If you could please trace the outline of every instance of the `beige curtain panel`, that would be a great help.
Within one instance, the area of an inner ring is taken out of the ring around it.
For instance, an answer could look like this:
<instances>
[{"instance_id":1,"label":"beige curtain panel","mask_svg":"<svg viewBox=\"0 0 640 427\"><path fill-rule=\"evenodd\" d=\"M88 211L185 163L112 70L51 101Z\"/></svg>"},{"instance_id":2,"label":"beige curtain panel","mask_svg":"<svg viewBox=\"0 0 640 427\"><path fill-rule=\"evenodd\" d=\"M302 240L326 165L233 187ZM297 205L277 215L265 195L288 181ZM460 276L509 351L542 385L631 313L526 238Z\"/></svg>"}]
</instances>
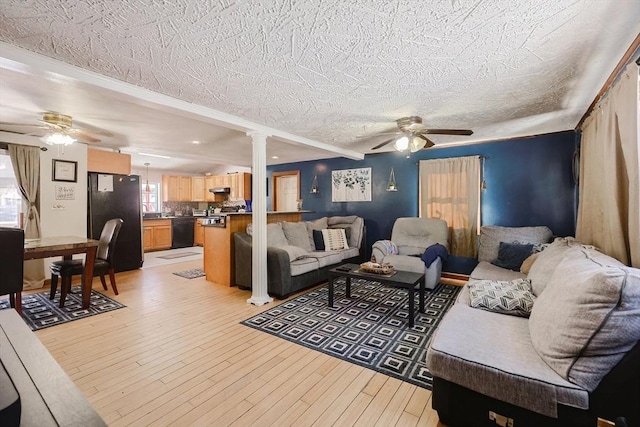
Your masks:
<instances>
[{"instance_id":1,"label":"beige curtain panel","mask_svg":"<svg viewBox=\"0 0 640 427\"><path fill-rule=\"evenodd\" d=\"M477 258L477 237L480 218L480 158L476 156L464 157L419 161L420 177L420 217L444 219L449 227L449 250L452 255Z\"/></svg>"},{"instance_id":2,"label":"beige curtain panel","mask_svg":"<svg viewBox=\"0 0 640 427\"><path fill-rule=\"evenodd\" d=\"M8 144L8 149L14 171L19 188L23 198L27 206L27 210L24 227L25 231L25 239L41 238L41 232L40 219L38 210L40 183L40 152L39 147L10 144ZM44 270L44 260L40 259L25 261L24 266L24 290L41 288L44 284L45 277Z\"/></svg>"},{"instance_id":3,"label":"beige curtain panel","mask_svg":"<svg viewBox=\"0 0 640 427\"><path fill-rule=\"evenodd\" d=\"M576 237L581 242L594 245L607 254L630 266L640 268L640 174L639 170L640 154L638 145L640 114L639 66L632 62L626 68L619 79L610 89L608 93L584 123L581 148L579 191L579 202Z\"/></svg>"}]
</instances>

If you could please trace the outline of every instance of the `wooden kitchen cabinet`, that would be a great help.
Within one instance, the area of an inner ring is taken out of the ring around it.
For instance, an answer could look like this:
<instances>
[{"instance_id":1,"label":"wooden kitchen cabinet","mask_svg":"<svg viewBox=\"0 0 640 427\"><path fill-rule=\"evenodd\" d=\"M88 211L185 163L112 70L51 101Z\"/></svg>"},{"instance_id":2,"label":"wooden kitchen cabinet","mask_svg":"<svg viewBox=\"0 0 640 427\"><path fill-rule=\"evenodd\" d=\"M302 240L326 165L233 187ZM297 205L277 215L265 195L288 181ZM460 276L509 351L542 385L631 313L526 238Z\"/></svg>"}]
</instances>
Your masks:
<instances>
[{"instance_id":1,"label":"wooden kitchen cabinet","mask_svg":"<svg viewBox=\"0 0 640 427\"><path fill-rule=\"evenodd\" d=\"M205 201L206 199L205 190L206 192L205 185L205 177L191 177L191 201Z\"/></svg>"},{"instance_id":2,"label":"wooden kitchen cabinet","mask_svg":"<svg viewBox=\"0 0 640 427\"><path fill-rule=\"evenodd\" d=\"M163 175L162 182L162 199L164 202L181 201L191 201L192 197L192 176L187 176Z\"/></svg>"},{"instance_id":3,"label":"wooden kitchen cabinet","mask_svg":"<svg viewBox=\"0 0 640 427\"><path fill-rule=\"evenodd\" d=\"M204 228L202 224L203 219L196 219L196 221L194 225L194 245L199 246L204 246Z\"/></svg>"},{"instance_id":4,"label":"wooden kitchen cabinet","mask_svg":"<svg viewBox=\"0 0 640 427\"><path fill-rule=\"evenodd\" d=\"M209 189L214 188L215 188L215 181L214 183L215 176L211 175L205 177L205 200L208 201L212 201L210 202L216 201L215 196L214 194L209 191Z\"/></svg>"},{"instance_id":5,"label":"wooden kitchen cabinet","mask_svg":"<svg viewBox=\"0 0 640 427\"><path fill-rule=\"evenodd\" d=\"M239 199L246 200L251 199L251 173L234 173L228 175L229 178L230 196L231 199Z\"/></svg>"},{"instance_id":6,"label":"wooden kitchen cabinet","mask_svg":"<svg viewBox=\"0 0 640 427\"><path fill-rule=\"evenodd\" d=\"M170 249L172 244L172 234L171 219L159 219L155 220L143 220L143 250L148 251Z\"/></svg>"}]
</instances>

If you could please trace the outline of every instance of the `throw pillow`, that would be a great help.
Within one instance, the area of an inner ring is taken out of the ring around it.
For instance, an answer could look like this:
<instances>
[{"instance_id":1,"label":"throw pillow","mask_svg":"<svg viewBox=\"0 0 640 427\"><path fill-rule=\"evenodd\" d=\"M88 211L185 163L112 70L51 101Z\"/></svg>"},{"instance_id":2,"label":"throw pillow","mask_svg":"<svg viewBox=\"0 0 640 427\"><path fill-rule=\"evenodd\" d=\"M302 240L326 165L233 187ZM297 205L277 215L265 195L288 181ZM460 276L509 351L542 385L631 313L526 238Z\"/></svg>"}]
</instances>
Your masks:
<instances>
[{"instance_id":1,"label":"throw pillow","mask_svg":"<svg viewBox=\"0 0 640 427\"><path fill-rule=\"evenodd\" d=\"M344 229L323 229L322 232L325 247L325 251L329 251L347 249L349 248L347 239L346 234Z\"/></svg>"},{"instance_id":2,"label":"throw pillow","mask_svg":"<svg viewBox=\"0 0 640 427\"><path fill-rule=\"evenodd\" d=\"M534 304L535 297L531 291L531 285L529 280L525 279L517 279L512 281L499 281L483 280L471 281L468 285L470 293L471 307L499 313L519 316L524 317L529 317Z\"/></svg>"},{"instance_id":3,"label":"throw pillow","mask_svg":"<svg viewBox=\"0 0 640 427\"><path fill-rule=\"evenodd\" d=\"M523 261L531 255L533 250L533 244L524 244L501 242L500 241L499 246L498 256L496 260L491 262L494 265L511 270L518 271L522 265Z\"/></svg>"},{"instance_id":4,"label":"throw pillow","mask_svg":"<svg viewBox=\"0 0 640 427\"><path fill-rule=\"evenodd\" d=\"M544 291L539 295L528 322L532 345L545 363L565 379L591 392L596 388L602 379L640 339L640 270L624 266L615 259L575 245L567 252L555 269ZM534 265L540 263L541 257Z\"/></svg>"},{"instance_id":5,"label":"throw pillow","mask_svg":"<svg viewBox=\"0 0 640 427\"><path fill-rule=\"evenodd\" d=\"M314 246L313 230L320 230L328 228L328 217L323 217L313 220L309 221L305 221L308 233L309 243L311 250L319 250Z\"/></svg>"},{"instance_id":6,"label":"throw pillow","mask_svg":"<svg viewBox=\"0 0 640 427\"><path fill-rule=\"evenodd\" d=\"M323 251L325 250L325 246L323 237L322 230L312 230L315 249L315 250L319 251Z\"/></svg>"}]
</instances>

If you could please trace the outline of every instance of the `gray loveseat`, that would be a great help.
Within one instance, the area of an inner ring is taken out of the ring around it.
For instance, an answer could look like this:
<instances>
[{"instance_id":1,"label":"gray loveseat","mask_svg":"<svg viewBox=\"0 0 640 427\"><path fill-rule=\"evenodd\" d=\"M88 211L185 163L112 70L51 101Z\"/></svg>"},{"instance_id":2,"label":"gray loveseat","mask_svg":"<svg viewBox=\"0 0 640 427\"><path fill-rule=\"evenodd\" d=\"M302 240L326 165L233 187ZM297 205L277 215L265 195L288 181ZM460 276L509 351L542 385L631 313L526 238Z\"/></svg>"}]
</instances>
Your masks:
<instances>
[{"instance_id":1,"label":"gray loveseat","mask_svg":"<svg viewBox=\"0 0 640 427\"><path fill-rule=\"evenodd\" d=\"M364 252L361 248L365 239L364 219L357 216L331 216L310 221L292 222L282 222L267 224L267 256L268 290L270 295L283 299L293 293L327 280L329 269L346 262L359 263L364 261ZM252 277L252 242L250 225L247 233L234 233L235 251L235 271L236 285L242 289L251 289ZM327 250L316 248L316 241L318 241L318 231L344 229L348 248L336 250ZM314 230L316 230L316 239L314 240Z\"/></svg>"},{"instance_id":2,"label":"gray loveseat","mask_svg":"<svg viewBox=\"0 0 640 427\"><path fill-rule=\"evenodd\" d=\"M457 301L438 326L427 353L427 365L434 378L432 405L446 425L595 426L597 417L613 420L624 416L630 426L640 424L640 270L628 267L596 250L571 238L559 238L543 250L524 261L531 266L527 274L498 267L486 261L498 256L497 241L486 244L487 234L497 236L503 242L544 241L549 232L540 228L533 229L492 227L481 234L480 257L484 257L461 292ZM530 283L534 299L529 318L494 312L489 309L472 308L471 304L481 300L474 299L469 289L488 283L482 279L511 281L520 279Z\"/></svg>"}]
</instances>

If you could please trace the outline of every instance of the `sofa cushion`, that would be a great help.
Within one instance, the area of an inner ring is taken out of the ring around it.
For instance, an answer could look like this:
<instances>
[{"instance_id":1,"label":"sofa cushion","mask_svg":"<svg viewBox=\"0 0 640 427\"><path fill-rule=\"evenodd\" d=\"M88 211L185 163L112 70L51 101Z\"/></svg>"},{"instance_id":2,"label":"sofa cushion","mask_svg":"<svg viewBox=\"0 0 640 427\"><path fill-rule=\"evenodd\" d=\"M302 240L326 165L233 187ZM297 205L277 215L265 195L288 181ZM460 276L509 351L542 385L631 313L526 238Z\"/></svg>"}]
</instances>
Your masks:
<instances>
[{"instance_id":1,"label":"sofa cushion","mask_svg":"<svg viewBox=\"0 0 640 427\"><path fill-rule=\"evenodd\" d=\"M544 291L538 298L531 314L529 325L532 341L536 350L549 366L564 378L592 392L608 372L640 339L640 270L623 266L617 261L594 250L574 245L566 254L555 270Z\"/></svg>"},{"instance_id":2,"label":"sofa cushion","mask_svg":"<svg viewBox=\"0 0 640 427\"><path fill-rule=\"evenodd\" d=\"M526 244L514 243L500 242L499 246L498 257L492 263L500 267L516 271L519 271L523 261L531 255L533 250L533 244Z\"/></svg>"},{"instance_id":3,"label":"sofa cushion","mask_svg":"<svg viewBox=\"0 0 640 427\"><path fill-rule=\"evenodd\" d=\"M305 250L297 246L290 245L286 245L281 247L280 248L288 253L290 261L294 261L305 257L310 253Z\"/></svg>"},{"instance_id":4,"label":"sofa cushion","mask_svg":"<svg viewBox=\"0 0 640 427\"><path fill-rule=\"evenodd\" d=\"M527 277L525 274L500 267L485 261L481 261L474 269L471 273L470 279L481 280L513 280Z\"/></svg>"},{"instance_id":5,"label":"sofa cushion","mask_svg":"<svg viewBox=\"0 0 640 427\"><path fill-rule=\"evenodd\" d=\"M562 260L565 255L570 249L569 243L572 239L566 238L558 238L543 251L539 255L535 262L532 265L527 276L531 280L533 292L537 297L543 292L555 270Z\"/></svg>"},{"instance_id":6,"label":"sofa cushion","mask_svg":"<svg viewBox=\"0 0 640 427\"><path fill-rule=\"evenodd\" d=\"M552 233L550 229L546 226L524 227L506 227L487 225L489 226L482 226L479 239L478 260L492 262L498 257L499 246L500 242L528 244L545 243L551 239Z\"/></svg>"},{"instance_id":7,"label":"sofa cushion","mask_svg":"<svg viewBox=\"0 0 640 427\"><path fill-rule=\"evenodd\" d=\"M320 230L328 228L328 217L324 217L309 221L304 221L307 228L309 238L309 242L311 249L309 250L313 251L317 249L314 244L313 231L316 230Z\"/></svg>"},{"instance_id":8,"label":"sofa cushion","mask_svg":"<svg viewBox=\"0 0 640 427\"><path fill-rule=\"evenodd\" d=\"M307 254L308 257L312 257L318 260L318 264L320 268L331 265L340 263L344 257L341 251L314 251Z\"/></svg>"},{"instance_id":9,"label":"sofa cushion","mask_svg":"<svg viewBox=\"0 0 640 427\"><path fill-rule=\"evenodd\" d=\"M520 317L504 315L475 309L463 304L454 304L443 318L435 332L427 353L427 365L432 375L442 378L482 394L555 418L558 404L584 409L589 408L589 396L587 391L564 379L548 366L536 352L529 337L528 319Z\"/></svg>"},{"instance_id":10,"label":"sofa cushion","mask_svg":"<svg viewBox=\"0 0 640 427\"><path fill-rule=\"evenodd\" d=\"M533 264L539 256L539 252L535 252L525 259L522 263L520 267L520 272L524 274L528 274Z\"/></svg>"},{"instance_id":11,"label":"sofa cushion","mask_svg":"<svg viewBox=\"0 0 640 427\"><path fill-rule=\"evenodd\" d=\"M284 233L280 222L267 224L266 230L267 234L267 245L274 247L280 247L289 245L289 244Z\"/></svg>"},{"instance_id":12,"label":"sofa cushion","mask_svg":"<svg viewBox=\"0 0 640 427\"><path fill-rule=\"evenodd\" d=\"M469 283L470 299L470 305L471 307L499 313L525 317L529 317L535 298L531 291L531 285L529 279L517 279L512 281L499 281L485 280L473 281Z\"/></svg>"},{"instance_id":13,"label":"sofa cushion","mask_svg":"<svg viewBox=\"0 0 640 427\"><path fill-rule=\"evenodd\" d=\"M412 256L398 255L387 255L384 259L384 263L392 264L396 270L404 271L408 271L418 273L425 273L425 265L421 258Z\"/></svg>"},{"instance_id":14,"label":"sofa cushion","mask_svg":"<svg viewBox=\"0 0 640 427\"><path fill-rule=\"evenodd\" d=\"M317 270L319 267L318 259L307 257L293 261L290 265L291 271L291 276L296 276L312 271Z\"/></svg>"},{"instance_id":15,"label":"sofa cushion","mask_svg":"<svg viewBox=\"0 0 640 427\"><path fill-rule=\"evenodd\" d=\"M315 250L319 251L323 251L326 250L322 230L312 230L313 234L313 238ZM348 243L350 236L351 232L351 228L346 228L345 230L344 228L346 238Z\"/></svg>"},{"instance_id":16,"label":"sofa cushion","mask_svg":"<svg viewBox=\"0 0 640 427\"><path fill-rule=\"evenodd\" d=\"M310 243L306 224L303 222L285 222L280 223L282 224L282 229L287 240L289 245L300 247L306 251L310 251L313 250Z\"/></svg>"}]
</instances>

